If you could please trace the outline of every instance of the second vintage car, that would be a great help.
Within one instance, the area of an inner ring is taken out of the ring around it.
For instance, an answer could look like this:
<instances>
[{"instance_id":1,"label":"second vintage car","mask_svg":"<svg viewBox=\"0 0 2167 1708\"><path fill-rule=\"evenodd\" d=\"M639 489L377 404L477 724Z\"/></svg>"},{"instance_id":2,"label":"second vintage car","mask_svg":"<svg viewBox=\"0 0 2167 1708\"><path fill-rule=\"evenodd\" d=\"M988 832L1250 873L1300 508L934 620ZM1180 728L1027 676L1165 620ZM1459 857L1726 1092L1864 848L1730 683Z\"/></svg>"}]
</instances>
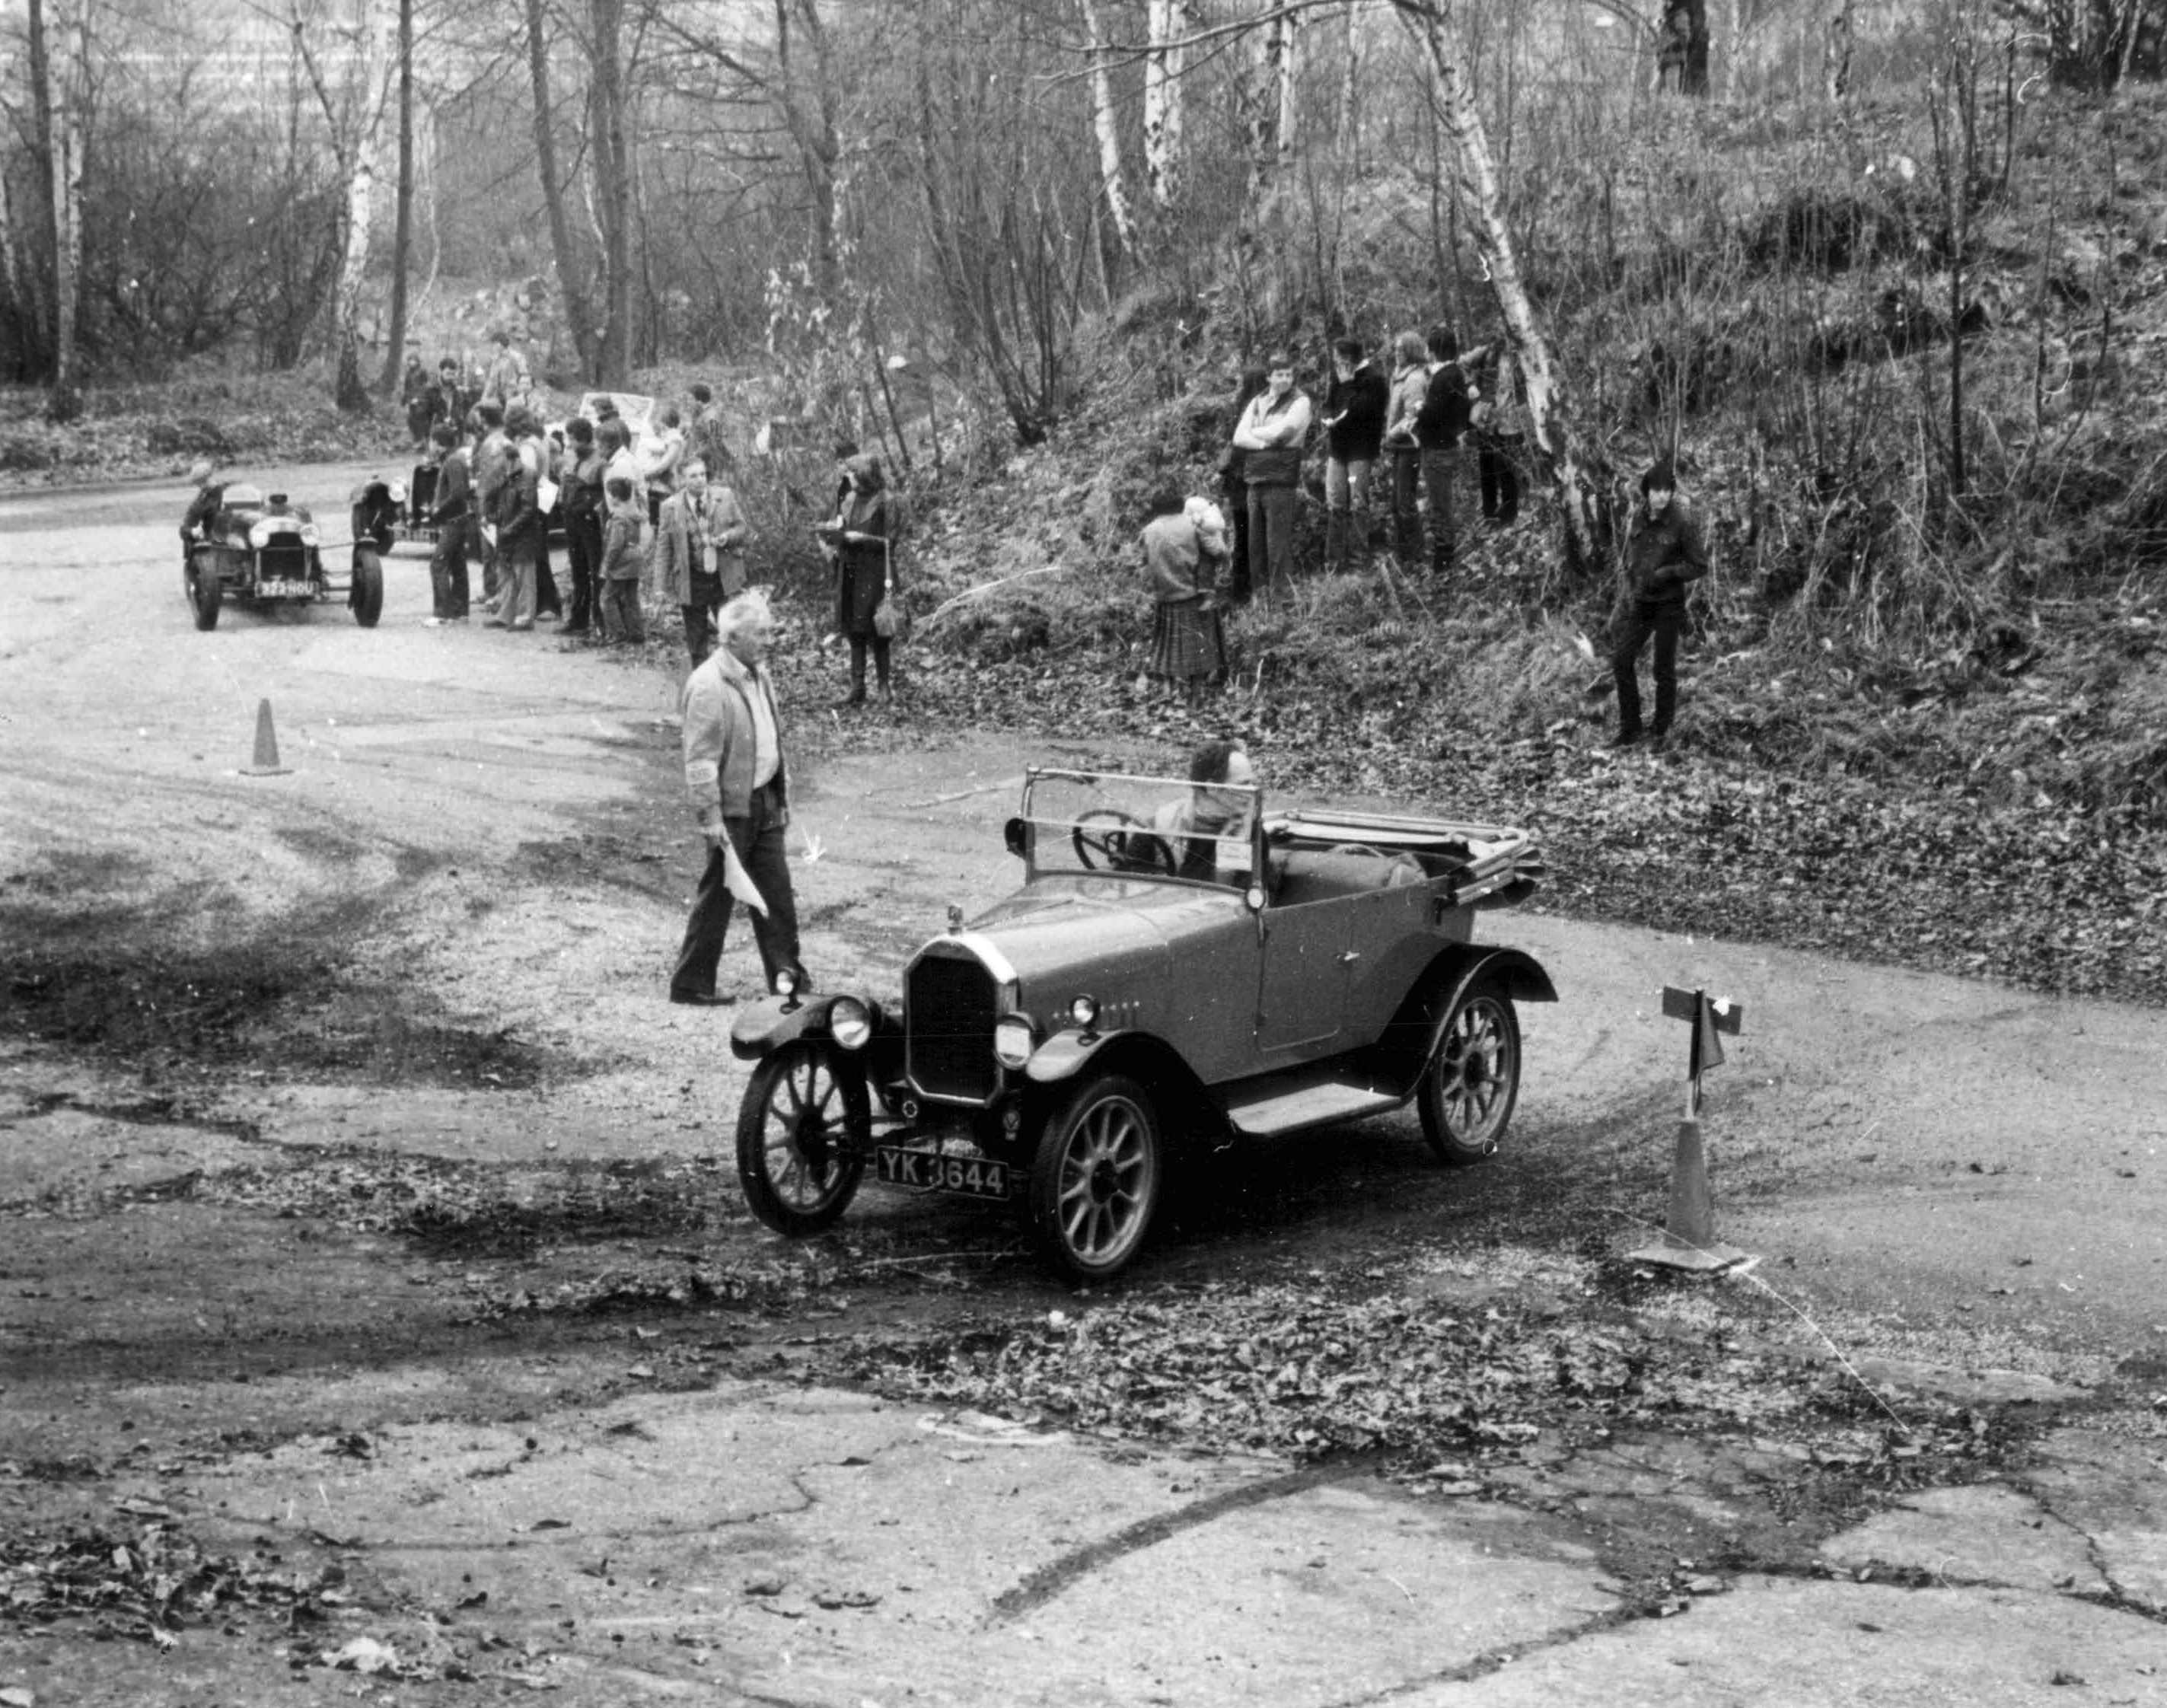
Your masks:
<instances>
[{"instance_id":1,"label":"second vintage car","mask_svg":"<svg viewBox=\"0 0 2167 1708\"><path fill-rule=\"evenodd\" d=\"M731 1030L734 1053L756 1063L737 1122L737 1164L749 1204L771 1228L800 1236L833 1224L870 1168L893 1186L1015 1201L1054 1267L1080 1282L1110 1277L1136 1260L1159 1207L1176 1147L1306 1132L1415 1104L1427 1142L1446 1163L1475 1162L1496 1152L1512 1118L1522 1069L1517 1003L1556 1000L1549 976L1523 952L1475 941L1477 915L1533 894L1542 867L1532 837L1518 830L1383 814L1265 812L1257 787L1034 768L1005 836L1025 872L1018 891L966 924L962 911L907 964L899 1001L860 992L800 993L786 973L777 994L741 1010Z\"/></svg>"}]
</instances>

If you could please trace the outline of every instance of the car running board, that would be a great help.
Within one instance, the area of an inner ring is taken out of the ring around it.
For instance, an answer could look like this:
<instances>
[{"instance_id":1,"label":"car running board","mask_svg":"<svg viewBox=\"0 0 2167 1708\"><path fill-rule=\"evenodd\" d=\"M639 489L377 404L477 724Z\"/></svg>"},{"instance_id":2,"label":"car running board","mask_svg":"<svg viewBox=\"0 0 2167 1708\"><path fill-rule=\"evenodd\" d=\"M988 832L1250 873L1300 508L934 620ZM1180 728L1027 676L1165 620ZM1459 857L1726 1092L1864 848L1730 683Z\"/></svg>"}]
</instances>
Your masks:
<instances>
[{"instance_id":1,"label":"car running board","mask_svg":"<svg viewBox=\"0 0 2167 1708\"><path fill-rule=\"evenodd\" d=\"M1407 1101L1406 1093L1386 1078L1352 1073L1343 1061L1327 1069L1311 1066L1275 1074L1233 1087L1225 1109L1227 1120L1237 1131L1250 1137L1268 1137L1386 1112L1402 1106Z\"/></svg>"}]
</instances>

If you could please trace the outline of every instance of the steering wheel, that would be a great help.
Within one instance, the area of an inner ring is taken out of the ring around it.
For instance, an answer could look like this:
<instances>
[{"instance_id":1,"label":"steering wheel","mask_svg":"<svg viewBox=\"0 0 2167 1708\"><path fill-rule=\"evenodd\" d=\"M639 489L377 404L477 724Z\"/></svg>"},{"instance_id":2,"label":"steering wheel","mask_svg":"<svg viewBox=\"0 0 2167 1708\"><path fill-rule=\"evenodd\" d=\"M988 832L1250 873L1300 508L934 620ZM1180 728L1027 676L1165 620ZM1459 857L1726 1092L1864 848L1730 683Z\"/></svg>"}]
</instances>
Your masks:
<instances>
[{"instance_id":1,"label":"steering wheel","mask_svg":"<svg viewBox=\"0 0 2167 1708\"><path fill-rule=\"evenodd\" d=\"M1178 875L1178 862L1163 840L1146 831L1141 820L1117 809L1098 809L1083 814L1072 828L1072 844L1085 870L1124 872L1159 870L1169 876Z\"/></svg>"}]
</instances>

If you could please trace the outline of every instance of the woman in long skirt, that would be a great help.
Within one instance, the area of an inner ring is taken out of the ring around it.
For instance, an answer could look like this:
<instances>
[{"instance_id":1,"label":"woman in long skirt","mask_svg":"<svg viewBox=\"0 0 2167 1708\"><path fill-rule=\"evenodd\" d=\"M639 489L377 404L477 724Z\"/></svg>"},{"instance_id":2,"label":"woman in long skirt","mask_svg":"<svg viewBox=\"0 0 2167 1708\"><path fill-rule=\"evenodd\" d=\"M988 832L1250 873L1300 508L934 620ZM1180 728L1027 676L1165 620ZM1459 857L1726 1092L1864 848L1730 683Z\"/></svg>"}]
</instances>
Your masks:
<instances>
[{"instance_id":1,"label":"woman in long skirt","mask_svg":"<svg viewBox=\"0 0 2167 1708\"><path fill-rule=\"evenodd\" d=\"M1206 682L1226 670L1226 653L1217 575L1227 557L1223 538L1187 513L1181 495L1168 491L1152 498L1140 541L1147 579L1157 605L1149 672L1181 687L1187 703L1193 707L1200 702Z\"/></svg>"}]
</instances>

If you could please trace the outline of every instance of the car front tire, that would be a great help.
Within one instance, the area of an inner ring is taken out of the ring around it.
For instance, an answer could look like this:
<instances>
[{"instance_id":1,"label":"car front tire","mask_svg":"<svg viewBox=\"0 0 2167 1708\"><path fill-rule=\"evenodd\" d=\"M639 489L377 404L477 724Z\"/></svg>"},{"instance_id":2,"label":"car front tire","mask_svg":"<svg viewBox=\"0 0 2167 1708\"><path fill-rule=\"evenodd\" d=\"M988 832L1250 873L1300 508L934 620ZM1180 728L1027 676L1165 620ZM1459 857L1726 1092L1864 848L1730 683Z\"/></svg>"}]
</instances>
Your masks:
<instances>
[{"instance_id":1,"label":"car front tire","mask_svg":"<svg viewBox=\"0 0 2167 1708\"><path fill-rule=\"evenodd\" d=\"M380 617L384 592L384 578L380 557L363 549L356 552L352 570L352 605L358 624L364 628L374 628Z\"/></svg>"},{"instance_id":2,"label":"car front tire","mask_svg":"<svg viewBox=\"0 0 2167 1708\"><path fill-rule=\"evenodd\" d=\"M209 551L192 552L188 560L184 590L193 613L195 627L201 632L215 629L222 604L223 588L215 554Z\"/></svg>"},{"instance_id":3,"label":"car front tire","mask_svg":"<svg viewBox=\"0 0 2167 1708\"><path fill-rule=\"evenodd\" d=\"M749 1206L761 1222L778 1233L797 1238L819 1232L834 1224L850 1202L862 1178L866 1156L856 1137L870 1131L869 1098L862 1074L824 1040L798 1039L784 1045L755 1064L740 1111L737 1131L738 1169Z\"/></svg>"},{"instance_id":4,"label":"car front tire","mask_svg":"<svg viewBox=\"0 0 2167 1708\"><path fill-rule=\"evenodd\" d=\"M1507 1130L1517 1099L1521 1060L1521 1040L1515 1008L1505 989L1495 981L1484 979L1461 993L1447 1019L1439 1046L1424 1072L1416 1100L1425 1138L1440 1160L1452 1165L1470 1164L1495 1154Z\"/></svg>"},{"instance_id":5,"label":"car front tire","mask_svg":"<svg viewBox=\"0 0 2167 1708\"><path fill-rule=\"evenodd\" d=\"M1150 1095L1131 1078L1110 1074L1084 1082L1056 1111L1039 1143L1030 1175L1029 1200L1033 1230L1048 1260L1073 1281L1089 1283L1110 1278L1130 1265L1141 1249L1163 1196L1165 1169L1163 1127Z\"/></svg>"}]
</instances>

